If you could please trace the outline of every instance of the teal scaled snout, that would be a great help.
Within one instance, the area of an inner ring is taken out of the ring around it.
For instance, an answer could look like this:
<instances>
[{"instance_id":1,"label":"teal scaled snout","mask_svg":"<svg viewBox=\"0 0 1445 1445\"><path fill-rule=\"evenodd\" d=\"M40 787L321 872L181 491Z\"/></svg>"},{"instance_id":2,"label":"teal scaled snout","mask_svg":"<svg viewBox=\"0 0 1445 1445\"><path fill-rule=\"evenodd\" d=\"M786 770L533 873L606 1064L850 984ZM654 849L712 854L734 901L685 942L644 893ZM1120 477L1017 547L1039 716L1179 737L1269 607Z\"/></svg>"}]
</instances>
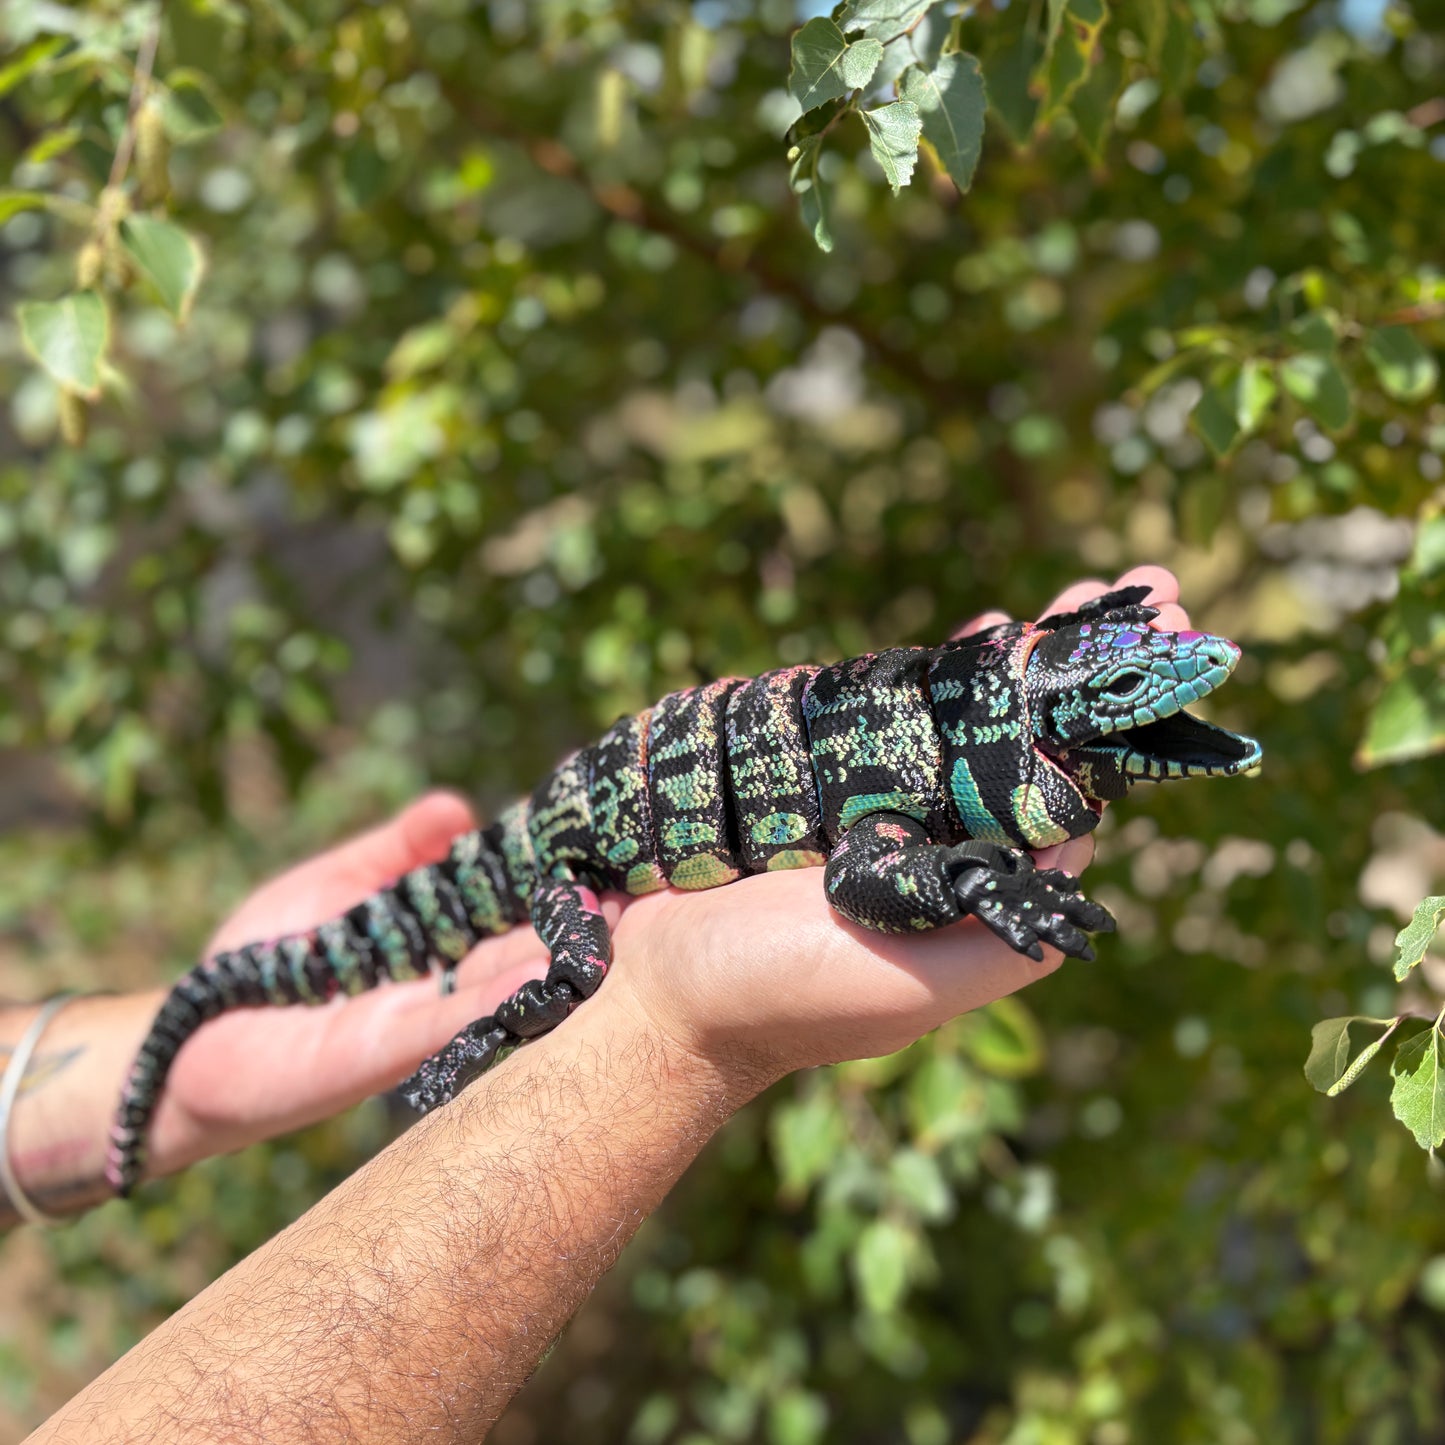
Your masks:
<instances>
[{"instance_id":1,"label":"teal scaled snout","mask_svg":"<svg viewBox=\"0 0 1445 1445\"><path fill-rule=\"evenodd\" d=\"M1103 707L1100 711L1101 732L1107 733L1162 720L1209 695L1227 679L1239 661L1241 649L1227 638L1197 632L1155 633L1124 631L1110 641L1125 655L1098 680Z\"/></svg>"}]
</instances>

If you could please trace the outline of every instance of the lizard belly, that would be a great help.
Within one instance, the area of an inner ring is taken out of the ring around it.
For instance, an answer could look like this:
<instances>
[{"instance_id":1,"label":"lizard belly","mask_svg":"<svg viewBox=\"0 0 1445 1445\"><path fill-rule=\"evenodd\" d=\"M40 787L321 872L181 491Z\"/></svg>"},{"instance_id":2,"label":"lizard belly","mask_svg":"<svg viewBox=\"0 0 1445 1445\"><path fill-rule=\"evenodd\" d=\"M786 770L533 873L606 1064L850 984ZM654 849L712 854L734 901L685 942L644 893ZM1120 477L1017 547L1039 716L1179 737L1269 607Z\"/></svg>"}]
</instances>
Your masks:
<instances>
[{"instance_id":1,"label":"lizard belly","mask_svg":"<svg viewBox=\"0 0 1445 1445\"><path fill-rule=\"evenodd\" d=\"M729 696L744 684L742 679L725 679L665 696L651 711L648 747L648 784L660 866L672 886L684 889L702 889L720 886L741 876L743 859L737 839L727 775L726 718Z\"/></svg>"}]
</instances>

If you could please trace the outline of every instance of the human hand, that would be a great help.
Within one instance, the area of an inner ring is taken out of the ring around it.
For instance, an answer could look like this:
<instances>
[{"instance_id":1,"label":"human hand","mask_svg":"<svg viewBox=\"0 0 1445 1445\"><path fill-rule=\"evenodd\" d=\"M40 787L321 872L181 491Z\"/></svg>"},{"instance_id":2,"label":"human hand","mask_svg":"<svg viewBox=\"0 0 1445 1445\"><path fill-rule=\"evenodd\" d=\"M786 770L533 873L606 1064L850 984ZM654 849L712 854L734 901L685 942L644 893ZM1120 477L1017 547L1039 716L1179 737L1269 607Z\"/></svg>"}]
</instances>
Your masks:
<instances>
[{"instance_id":1,"label":"human hand","mask_svg":"<svg viewBox=\"0 0 1445 1445\"><path fill-rule=\"evenodd\" d=\"M149 1174L165 1174L192 1162L316 1122L392 1086L471 1021L486 1014L536 971L544 952L529 928L474 948L457 972L457 992L443 997L434 978L392 984L318 1007L237 1009L209 1022L180 1050L163 1092L151 1133ZM221 925L208 947L211 953L310 927L336 916L413 867L443 857L452 838L476 825L469 806L457 796L434 792L419 799L388 822L290 870L260 887Z\"/></svg>"}]
</instances>

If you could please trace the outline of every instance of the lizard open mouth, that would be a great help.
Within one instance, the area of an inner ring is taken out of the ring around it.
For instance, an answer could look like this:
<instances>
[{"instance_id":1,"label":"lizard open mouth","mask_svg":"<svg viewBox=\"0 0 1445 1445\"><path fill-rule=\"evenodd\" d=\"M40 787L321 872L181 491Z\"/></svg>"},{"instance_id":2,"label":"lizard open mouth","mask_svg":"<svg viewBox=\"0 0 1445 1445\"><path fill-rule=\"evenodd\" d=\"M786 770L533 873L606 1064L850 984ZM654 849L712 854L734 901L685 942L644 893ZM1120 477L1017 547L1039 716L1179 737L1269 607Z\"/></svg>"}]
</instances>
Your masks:
<instances>
[{"instance_id":1,"label":"lizard open mouth","mask_svg":"<svg viewBox=\"0 0 1445 1445\"><path fill-rule=\"evenodd\" d=\"M1113 732L1088 744L1091 751L1113 754L1120 771L1128 777L1139 779L1162 779L1235 775L1260 763L1262 747L1253 739L1199 719L1181 710L1161 719Z\"/></svg>"}]
</instances>

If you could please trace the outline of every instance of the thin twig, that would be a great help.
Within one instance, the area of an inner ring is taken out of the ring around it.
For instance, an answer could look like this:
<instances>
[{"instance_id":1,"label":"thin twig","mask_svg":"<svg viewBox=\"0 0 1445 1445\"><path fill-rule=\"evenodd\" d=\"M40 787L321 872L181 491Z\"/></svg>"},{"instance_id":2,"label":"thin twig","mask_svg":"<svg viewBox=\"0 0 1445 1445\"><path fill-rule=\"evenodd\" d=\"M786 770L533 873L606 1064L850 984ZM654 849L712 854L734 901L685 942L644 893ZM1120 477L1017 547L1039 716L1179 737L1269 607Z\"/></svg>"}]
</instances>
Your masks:
<instances>
[{"instance_id":1,"label":"thin twig","mask_svg":"<svg viewBox=\"0 0 1445 1445\"><path fill-rule=\"evenodd\" d=\"M843 326L853 332L874 357L944 414L987 409L987 388L964 378L940 379L922 366L915 351L890 339L857 314L844 317L822 304L803 280L776 265L759 249L730 242L717 242L687 225L629 183L605 183L592 178L572 151L554 138L533 135L474 95L456 86L444 86L447 100L476 127L519 146L535 165L547 173L576 185L608 214L668 240L718 271L747 277L762 290L787 298L818 325Z\"/></svg>"},{"instance_id":2,"label":"thin twig","mask_svg":"<svg viewBox=\"0 0 1445 1445\"><path fill-rule=\"evenodd\" d=\"M1380 325L1407 325L1420 324L1445 319L1445 300L1420 303L1400 309L1381 318Z\"/></svg>"},{"instance_id":3,"label":"thin twig","mask_svg":"<svg viewBox=\"0 0 1445 1445\"><path fill-rule=\"evenodd\" d=\"M126 119L117 147L107 184L107 191L119 187L124 180L134 149L136 134L136 118L149 88L160 35L162 13L161 6L157 3L153 22L142 39L138 52Z\"/></svg>"}]
</instances>

